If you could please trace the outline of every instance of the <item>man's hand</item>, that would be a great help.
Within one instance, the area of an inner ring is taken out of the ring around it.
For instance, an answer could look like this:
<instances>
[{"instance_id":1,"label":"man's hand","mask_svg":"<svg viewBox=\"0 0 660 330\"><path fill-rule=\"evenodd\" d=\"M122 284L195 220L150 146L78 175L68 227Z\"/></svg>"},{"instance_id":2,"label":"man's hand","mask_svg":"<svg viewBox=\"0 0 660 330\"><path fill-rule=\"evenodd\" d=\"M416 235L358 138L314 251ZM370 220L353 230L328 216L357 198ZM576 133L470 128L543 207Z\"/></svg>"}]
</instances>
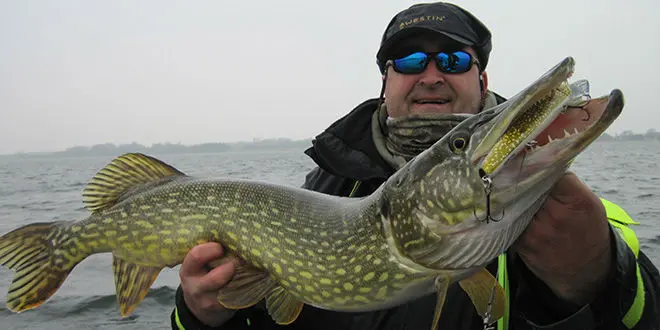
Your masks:
<instances>
[{"instance_id":1,"label":"man's hand","mask_svg":"<svg viewBox=\"0 0 660 330\"><path fill-rule=\"evenodd\" d=\"M237 259L232 259L209 271L208 264L212 261L223 257L223 250L221 245L216 243L206 243L196 246L190 250L184 259L179 272L184 300L189 310L203 323L209 326L219 326L227 322L235 313L235 311L226 309L217 301L217 292L228 283L235 272L235 268L238 263Z\"/></svg>"},{"instance_id":2,"label":"man's hand","mask_svg":"<svg viewBox=\"0 0 660 330\"><path fill-rule=\"evenodd\" d=\"M580 305L588 304L604 288L612 263L611 246L609 228L604 207L598 197L570 171L561 178L552 190L547 200L537 213L532 222L515 245L514 249L533 273L550 287L557 296L567 301Z\"/></svg>"}]
</instances>

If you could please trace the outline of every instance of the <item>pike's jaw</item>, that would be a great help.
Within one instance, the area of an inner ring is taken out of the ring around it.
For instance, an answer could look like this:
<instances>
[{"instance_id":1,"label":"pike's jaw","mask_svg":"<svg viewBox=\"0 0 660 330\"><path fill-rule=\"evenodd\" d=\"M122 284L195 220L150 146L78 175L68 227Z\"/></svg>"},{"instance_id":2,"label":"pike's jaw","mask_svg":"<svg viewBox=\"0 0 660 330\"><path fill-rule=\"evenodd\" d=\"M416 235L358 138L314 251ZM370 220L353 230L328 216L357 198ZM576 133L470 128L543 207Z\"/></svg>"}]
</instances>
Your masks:
<instances>
[{"instance_id":1,"label":"pike's jaw","mask_svg":"<svg viewBox=\"0 0 660 330\"><path fill-rule=\"evenodd\" d=\"M610 102L610 96L590 101L588 81L582 80L569 85L567 80L573 73L574 61L569 57L513 99L511 108L505 109L493 119L493 123L474 150L471 161L474 166L480 169L480 176L489 178L502 189L509 185L531 185L537 183L551 171L564 171L576 155L603 132L618 115L621 109L616 109L617 105L623 106L619 91L611 95L615 98L614 107L602 122L600 122Z\"/></svg>"},{"instance_id":2,"label":"pike's jaw","mask_svg":"<svg viewBox=\"0 0 660 330\"><path fill-rule=\"evenodd\" d=\"M604 107L596 106L584 109L580 108L567 108L566 112L561 114L544 130L533 139L514 157L503 166L497 180L501 184L512 185L523 184L535 177L541 176L546 172L552 170L565 170L579 152L602 133L595 125L603 114ZM602 99L593 101L602 103Z\"/></svg>"},{"instance_id":3,"label":"pike's jaw","mask_svg":"<svg viewBox=\"0 0 660 330\"><path fill-rule=\"evenodd\" d=\"M472 135L475 140L470 159L473 166L482 170L485 175L493 176L513 157L519 152L542 131L547 128L565 107L568 99L583 92L578 88L572 89L567 82L574 72L575 61L569 56L522 91L503 104L486 111L494 113L495 117Z\"/></svg>"},{"instance_id":4,"label":"pike's jaw","mask_svg":"<svg viewBox=\"0 0 660 330\"><path fill-rule=\"evenodd\" d=\"M571 95L571 91L566 81L562 81L556 87L550 88L544 93L538 93L529 100L526 105L518 105L523 109L516 112L508 125L503 120L512 115L505 112L501 115L504 119L494 124L484 141L478 148L482 149L489 143L490 145L484 156L473 158L473 163L481 169L481 175L495 176L501 170L514 158L529 147L542 147L545 140L539 136L555 124L556 120L567 107L567 102ZM503 132L498 134L497 130Z\"/></svg>"},{"instance_id":5,"label":"pike's jaw","mask_svg":"<svg viewBox=\"0 0 660 330\"><path fill-rule=\"evenodd\" d=\"M622 96L618 90L611 95L591 100L579 107L574 106L569 102L550 124L526 142L518 152L499 168L498 173L492 177L493 183L499 187L501 193L506 193L502 189L513 190L518 189L523 191L539 182L553 173L557 174L566 170L577 155L593 141L601 135L605 130L617 117L623 105Z\"/></svg>"}]
</instances>

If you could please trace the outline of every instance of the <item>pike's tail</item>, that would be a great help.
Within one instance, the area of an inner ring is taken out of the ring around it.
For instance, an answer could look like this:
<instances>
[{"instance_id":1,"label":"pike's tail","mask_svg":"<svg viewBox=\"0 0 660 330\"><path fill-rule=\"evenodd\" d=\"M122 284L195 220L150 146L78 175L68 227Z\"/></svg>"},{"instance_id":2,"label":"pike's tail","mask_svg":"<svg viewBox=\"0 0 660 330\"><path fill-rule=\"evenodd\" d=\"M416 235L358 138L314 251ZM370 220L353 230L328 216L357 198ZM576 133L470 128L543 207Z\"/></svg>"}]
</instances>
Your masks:
<instances>
[{"instance_id":1,"label":"pike's tail","mask_svg":"<svg viewBox=\"0 0 660 330\"><path fill-rule=\"evenodd\" d=\"M42 304L58 290L70 272L83 259L88 255L81 256L82 251L77 251L74 247L67 250L58 249L56 242L66 239L65 236L68 229L65 222L50 222L48 223L34 223L18 228L0 237L0 264L15 271L15 276L8 290L6 305L11 311L20 312L34 308Z\"/></svg>"}]
</instances>

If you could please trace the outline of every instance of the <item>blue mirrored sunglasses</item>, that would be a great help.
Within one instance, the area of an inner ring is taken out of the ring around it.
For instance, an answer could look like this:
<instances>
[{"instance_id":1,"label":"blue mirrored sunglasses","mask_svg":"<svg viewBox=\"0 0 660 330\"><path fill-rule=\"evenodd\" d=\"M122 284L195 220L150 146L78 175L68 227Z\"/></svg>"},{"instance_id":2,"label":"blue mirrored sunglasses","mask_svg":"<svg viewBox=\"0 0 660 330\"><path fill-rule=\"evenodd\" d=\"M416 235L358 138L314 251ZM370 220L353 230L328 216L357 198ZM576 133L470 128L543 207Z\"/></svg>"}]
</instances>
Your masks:
<instances>
[{"instance_id":1,"label":"blue mirrored sunglasses","mask_svg":"<svg viewBox=\"0 0 660 330\"><path fill-rule=\"evenodd\" d=\"M422 52L416 52L402 58L400 58L389 61L392 65L393 69L397 72L405 74L418 74L424 71L431 59L434 58L438 71L445 73L463 73L469 71L473 64L479 65L479 62L475 59L473 59L472 55L464 51L456 51L451 53L439 52L432 53Z\"/></svg>"}]
</instances>

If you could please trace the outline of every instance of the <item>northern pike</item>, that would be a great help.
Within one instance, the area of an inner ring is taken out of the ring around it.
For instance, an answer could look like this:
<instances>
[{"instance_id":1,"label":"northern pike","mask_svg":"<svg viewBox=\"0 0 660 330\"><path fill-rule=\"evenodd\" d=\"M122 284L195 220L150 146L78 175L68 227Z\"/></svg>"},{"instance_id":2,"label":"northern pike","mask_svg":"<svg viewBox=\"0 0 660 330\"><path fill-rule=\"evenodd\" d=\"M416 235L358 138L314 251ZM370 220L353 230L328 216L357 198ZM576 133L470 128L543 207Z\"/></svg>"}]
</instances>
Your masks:
<instances>
[{"instance_id":1,"label":"northern pike","mask_svg":"<svg viewBox=\"0 0 660 330\"><path fill-rule=\"evenodd\" d=\"M496 320L504 314L506 305L503 289L484 267L506 250L521 235L555 183L568 169L573 159L606 130L623 109L623 94L615 88L608 96L590 99L587 81L567 82L574 70L574 60L569 56L506 102L465 119L448 134L407 163L369 196L357 198L333 196L301 188L250 180L196 178L150 156L137 153L120 155L99 171L83 190L83 202L91 213L86 219L26 224L0 237L0 263L16 272L5 302L10 310L20 312L39 306L56 292L73 268L90 254L112 252L118 305L122 316L128 316L143 299L162 268L177 266L192 247L203 242L220 242L229 254L244 260L230 282L218 294L219 303L230 309L246 308L264 300L269 313L275 322L286 325L296 320L304 304L335 311L356 312L388 308L435 292L438 296L433 325L438 323L448 286L456 282L468 294L480 315Z\"/></svg>"}]
</instances>

